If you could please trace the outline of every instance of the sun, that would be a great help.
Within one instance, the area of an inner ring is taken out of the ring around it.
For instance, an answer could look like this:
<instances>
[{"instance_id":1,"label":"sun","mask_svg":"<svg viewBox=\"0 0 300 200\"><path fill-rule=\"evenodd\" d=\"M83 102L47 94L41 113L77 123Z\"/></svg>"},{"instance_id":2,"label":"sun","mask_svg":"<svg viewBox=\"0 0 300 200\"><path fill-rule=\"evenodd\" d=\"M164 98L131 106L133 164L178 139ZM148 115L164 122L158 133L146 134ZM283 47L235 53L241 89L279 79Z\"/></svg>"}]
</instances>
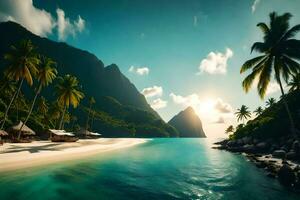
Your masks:
<instances>
[{"instance_id":1,"label":"sun","mask_svg":"<svg viewBox=\"0 0 300 200\"><path fill-rule=\"evenodd\" d=\"M203 101L199 106L199 110L198 110L200 115L203 116L207 117L210 116L214 115L215 111L215 100L211 99L207 99Z\"/></svg>"}]
</instances>

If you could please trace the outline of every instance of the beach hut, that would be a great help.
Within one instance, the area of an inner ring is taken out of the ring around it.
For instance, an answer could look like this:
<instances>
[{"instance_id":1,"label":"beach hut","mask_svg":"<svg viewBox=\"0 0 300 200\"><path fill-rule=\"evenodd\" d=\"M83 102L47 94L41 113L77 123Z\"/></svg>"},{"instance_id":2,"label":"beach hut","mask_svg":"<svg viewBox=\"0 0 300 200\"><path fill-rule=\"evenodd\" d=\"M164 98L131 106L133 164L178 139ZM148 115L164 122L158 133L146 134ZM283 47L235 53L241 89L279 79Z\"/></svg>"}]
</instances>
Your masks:
<instances>
[{"instance_id":1,"label":"beach hut","mask_svg":"<svg viewBox=\"0 0 300 200\"><path fill-rule=\"evenodd\" d=\"M70 132L66 132L65 130L61 130L49 129L49 131L50 131L52 135L51 140L53 142L76 142L78 139L74 134Z\"/></svg>"},{"instance_id":2,"label":"beach hut","mask_svg":"<svg viewBox=\"0 0 300 200\"><path fill-rule=\"evenodd\" d=\"M24 123L24 126L22 121L21 120L18 124L14 125L13 126L9 128L9 132L18 133L21 127L22 127L22 128L21 132L23 136L32 136L36 135L36 133L26 125ZM23 124L23 128L22 126Z\"/></svg>"},{"instance_id":3,"label":"beach hut","mask_svg":"<svg viewBox=\"0 0 300 200\"><path fill-rule=\"evenodd\" d=\"M81 129L79 133L80 135L90 138L97 138L101 136L102 134L94 132L89 131L85 129Z\"/></svg>"},{"instance_id":4,"label":"beach hut","mask_svg":"<svg viewBox=\"0 0 300 200\"><path fill-rule=\"evenodd\" d=\"M8 136L8 133L6 131L2 130L0 130L0 145L2 145L3 144L2 137L4 137Z\"/></svg>"}]
</instances>

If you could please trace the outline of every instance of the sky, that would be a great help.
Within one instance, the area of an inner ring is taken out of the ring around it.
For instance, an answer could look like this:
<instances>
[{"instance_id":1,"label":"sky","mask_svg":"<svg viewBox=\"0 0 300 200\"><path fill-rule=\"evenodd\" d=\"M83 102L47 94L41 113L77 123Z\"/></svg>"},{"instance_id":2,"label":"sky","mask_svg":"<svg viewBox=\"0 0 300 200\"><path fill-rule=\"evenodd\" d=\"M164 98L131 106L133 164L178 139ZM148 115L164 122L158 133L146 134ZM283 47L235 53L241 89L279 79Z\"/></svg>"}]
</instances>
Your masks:
<instances>
[{"instance_id":1,"label":"sky","mask_svg":"<svg viewBox=\"0 0 300 200\"><path fill-rule=\"evenodd\" d=\"M279 95L279 88L273 79L270 85L265 99L260 99L254 84L252 90L246 94L243 90L241 84L243 79L247 73L240 75L239 70L243 63L257 54L250 54L251 45L255 42L262 40L262 35L256 25L259 21L268 23L268 16L270 12L275 11L279 14L286 12L292 13L291 25L300 24L300 0L186 0L91 0L87 1L79 0L0 0L0 21L12 20L21 24L36 34L53 40L66 42L71 45L88 51L94 54L107 65L114 63L118 65L120 69L146 98L148 102L161 116L166 121L170 120L175 114L191 105L202 120L204 130L208 137L223 137L225 128L229 126L238 124L234 115L235 110L245 103L252 111L259 106L264 106L267 98L274 97L278 99Z\"/></svg>"}]
</instances>

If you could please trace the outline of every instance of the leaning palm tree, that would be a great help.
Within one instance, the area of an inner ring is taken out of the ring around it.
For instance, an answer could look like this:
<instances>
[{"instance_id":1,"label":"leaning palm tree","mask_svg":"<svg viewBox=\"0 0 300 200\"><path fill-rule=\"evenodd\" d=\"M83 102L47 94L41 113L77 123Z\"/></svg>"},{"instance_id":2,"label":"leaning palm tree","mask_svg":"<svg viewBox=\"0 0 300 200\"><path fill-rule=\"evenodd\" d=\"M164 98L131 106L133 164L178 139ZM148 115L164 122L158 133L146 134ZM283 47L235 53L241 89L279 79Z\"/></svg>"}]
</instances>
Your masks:
<instances>
[{"instance_id":1,"label":"leaning palm tree","mask_svg":"<svg viewBox=\"0 0 300 200\"><path fill-rule=\"evenodd\" d=\"M61 118L59 125L59 129L61 129L63 124L65 112L70 106L71 105L75 108L79 105L80 101L84 98L84 94L80 91L78 86L79 82L76 77L69 75L65 75L63 78L61 77L58 78L58 83L56 87L57 91L58 98L58 102L63 108L63 110Z\"/></svg>"},{"instance_id":2,"label":"leaning palm tree","mask_svg":"<svg viewBox=\"0 0 300 200\"><path fill-rule=\"evenodd\" d=\"M255 111L254 109L254 112L256 115L257 116L261 115L263 113L263 109L260 105Z\"/></svg>"},{"instance_id":3,"label":"leaning palm tree","mask_svg":"<svg viewBox=\"0 0 300 200\"><path fill-rule=\"evenodd\" d=\"M233 133L234 132L234 128L231 124L225 131L226 134Z\"/></svg>"},{"instance_id":4,"label":"leaning palm tree","mask_svg":"<svg viewBox=\"0 0 300 200\"><path fill-rule=\"evenodd\" d=\"M8 67L6 71L6 74L9 79L13 79L14 81L18 82L18 88L13 95L5 111L4 118L0 129L3 129L4 127L9 110L12 104L19 94L24 81L25 80L31 87L33 84L33 77L37 72L37 65L39 64L39 60L35 52L35 48L30 40L22 40L19 44L15 46L13 44L10 48L10 50L6 55L5 53L4 58L8 63Z\"/></svg>"},{"instance_id":5,"label":"leaning palm tree","mask_svg":"<svg viewBox=\"0 0 300 200\"><path fill-rule=\"evenodd\" d=\"M276 100L275 98L269 98L266 102L266 106L268 107L272 107L274 104L275 106Z\"/></svg>"},{"instance_id":6,"label":"leaning palm tree","mask_svg":"<svg viewBox=\"0 0 300 200\"><path fill-rule=\"evenodd\" d=\"M36 100L42 89L42 88L46 87L53 82L53 81L56 77L57 73L57 71L55 67L56 63L51 59L43 56L41 56L40 61L38 72L37 71L36 77L39 82L39 85L36 91L35 95L28 113L26 118L24 122L20 128L18 136L18 138L19 140L22 132L21 131L24 125L26 125L26 124L30 117L32 113Z\"/></svg>"},{"instance_id":7,"label":"leaning palm tree","mask_svg":"<svg viewBox=\"0 0 300 200\"><path fill-rule=\"evenodd\" d=\"M246 120L251 117L251 112L250 112L248 107L244 105L242 105L241 108L237 109L237 113L236 111L235 113L237 117L237 121L240 122L238 121L243 121L244 124L244 120Z\"/></svg>"},{"instance_id":8,"label":"leaning palm tree","mask_svg":"<svg viewBox=\"0 0 300 200\"><path fill-rule=\"evenodd\" d=\"M289 88L290 86L289 92L296 91L300 91L300 73L297 74L292 76L292 80L288 83Z\"/></svg>"},{"instance_id":9,"label":"leaning palm tree","mask_svg":"<svg viewBox=\"0 0 300 200\"><path fill-rule=\"evenodd\" d=\"M90 97L89 100L89 106L87 119L86 124L86 130L88 130L89 126L90 117L92 109L92 105L96 103L95 99L93 98L95 97ZM86 132L87 134L87 131Z\"/></svg>"},{"instance_id":10,"label":"leaning palm tree","mask_svg":"<svg viewBox=\"0 0 300 200\"><path fill-rule=\"evenodd\" d=\"M295 125L287 103L285 99L285 95L282 83L282 78L286 83L291 75L299 73L300 68L300 64L295 61L300 58L300 40L295 39L294 37L300 30L300 24L289 29L289 21L292 16L289 12L282 15L277 15L276 11L275 12L270 13L270 22L269 26L265 23L258 23L257 25L261 30L264 36L263 38L263 42L255 42L250 51L256 51L261 54L261 55L245 62L241 68L240 73L243 73L251 68L252 71L244 80L242 84L245 91L248 92L250 89L252 84L257 77L258 81L257 89L260 97L264 98L271 79L272 72L275 71L275 78L280 87L284 104L287 111L291 126L292 131L295 135Z\"/></svg>"}]
</instances>

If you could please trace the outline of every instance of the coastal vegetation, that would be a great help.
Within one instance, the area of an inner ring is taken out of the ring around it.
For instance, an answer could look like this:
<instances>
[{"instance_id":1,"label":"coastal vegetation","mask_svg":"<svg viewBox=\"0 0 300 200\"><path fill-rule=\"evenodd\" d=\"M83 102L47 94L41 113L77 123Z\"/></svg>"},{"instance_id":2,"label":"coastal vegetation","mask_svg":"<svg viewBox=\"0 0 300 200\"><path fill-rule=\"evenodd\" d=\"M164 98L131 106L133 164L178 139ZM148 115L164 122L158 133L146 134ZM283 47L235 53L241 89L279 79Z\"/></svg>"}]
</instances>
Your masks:
<instances>
[{"instance_id":1,"label":"coastal vegetation","mask_svg":"<svg viewBox=\"0 0 300 200\"><path fill-rule=\"evenodd\" d=\"M240 73L243 73L249 70L252 70L250 74L244 79L242 85L245 91L248 92L253 84L254 80L258 79L257 89L260 97L264 99L273 73L276 81L280 87L282 101L287 112L290 123L290 129L293 134L296 135L296 129L294 119L286 99L286 95L283 86L283 81L288 83L291 76L298 74L300 69L300 65L296 61L300 59L300 41L294 38L296 34L300 31L300 24L290 28L289 20L293 16L289 13L285 13L282 15L278 15L275 11L269 14L270 20L269 26L265 23L261 22L257 24L258 28L263 32L263 42L255 42L251 48L251 52L255 51L262 55L260 55L245 62L241 68ZM274 103L274 99L270 99L267 103L271 107Z\"/></svg>"},{"instance_id":2,"label":"coastal vegetation","mask_svg":"<svg viewBox=\"0 0 300 200\"><path fill-rule=\"evenodd\" d=\"M232 133L227 140L215 143L221 145L217 148L235 152L245 152L250 160L254 162L257 167L267 169L269 177L277 178L284 185L299 191L300 185L299 167L291 161L300 161L299 124L294 122L300 122L300 96L299 87L300 65L298 62L300 59L300 40L295 39L296 33L300 32L300 24L290 28L289 21L292 15L289 12L282 15L272 12L270 15L270 24L260 23L257 24L263 34L263 42L255 42L250 51L255 51L262 54L245 62L241 68L240 72L243 73L251 69L251 73L243 80L242 85L245 92L249 91L253 83L258 80L257 88L260 98L263 99L266 95L268 87L274 73L274 78L280 89L281 95L278 101L274 98L269 98L266 102L265 108L259 106L254 112L256 116L251 119L250 112L247 107L243 105L236 113L237 117L237 121L250 119L246 123L240 124L232 131L234 127L229 127L224 131L227 133ZM283 160L279 162L274 161L275 157Z\"/></svg>"},{"instance_id":3,"label":"coastal vegetation","mask_svg":"<svg viewBox=\"0 0 300 200\"><path fill-rule=\"evenodd\" d=\"M14 124L21 120L36 132L39 138L48 138L47 129L63 128L68 131L75 132L84 129L93 130L99 132L105 137L177 137L178 133L176 129L164 122L154 110L149 105L145 99L121 72L115 64L104 67L103 63L93 55L85 51L80 50L63 43L59 43L35 35L14 22L5 22L0 24L0 30L2 34L0 50L0 65L1 73L0 110L0 118L2 129L6 130ZM55 76L51 82L47 85L43 85L38 93L38 89L41 82L37 77L37 71L33 69L34 72L29 71L32 79L32 86L30 79L27 85L27 78L22 83L19 93L17 93L21 80L17 81L9 76L7 76L8 60L3 60L3 55L11 52L10 46L19 46L20 41L27 41L31 47L29 56L32 56L36 62L34 67L40 70L43 58L51 60L51 66L55 71ZM67 98L67 93L63 94L61 90L67 83L81 94L76 92ZM2 121L6 113L6 120ZM35 95L37 100L33 103ZM67 75L69 80L65 81ZM29 115L29 113L32 106L32 111Z\"/></svg>"}]
</instances>

